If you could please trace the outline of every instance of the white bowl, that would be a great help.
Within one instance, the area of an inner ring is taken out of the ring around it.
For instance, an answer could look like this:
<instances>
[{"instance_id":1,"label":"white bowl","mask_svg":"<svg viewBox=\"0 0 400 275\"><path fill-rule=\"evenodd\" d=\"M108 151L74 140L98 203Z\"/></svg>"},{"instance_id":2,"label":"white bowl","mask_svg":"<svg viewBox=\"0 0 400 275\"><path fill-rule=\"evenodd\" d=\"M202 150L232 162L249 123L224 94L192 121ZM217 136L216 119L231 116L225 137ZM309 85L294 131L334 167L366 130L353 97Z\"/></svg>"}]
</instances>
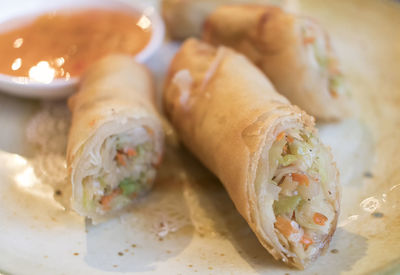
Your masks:
<instances>
[{"instance_id":1,"label":"white bowl","mask_svg":"<svg viewBox=\"0 0 400 275\"><path fill-rule=\"evenodd\" d=\"M25 1L23 2L14 0L12 5L7 9L0 10L0 27L6 21L18 18L30 17L57 10L77 10L90 8L115 9L131 10L145 14L152 21L152 36L149 42L143 50L134 57L137 62L144 63L159 48L163 41L165 30L164 24L158 13L153 6L144 4L145 1L129 2L118 0L63 0L53 1L43 0ZM56 99L65 97L76 91L79 80L78 76L67 80L63 79L56 79L49 83L42 83L36 82L30 79L0 74L0 91L17 96L33 98L43 98Z\"/></svg>"}]
</instances>

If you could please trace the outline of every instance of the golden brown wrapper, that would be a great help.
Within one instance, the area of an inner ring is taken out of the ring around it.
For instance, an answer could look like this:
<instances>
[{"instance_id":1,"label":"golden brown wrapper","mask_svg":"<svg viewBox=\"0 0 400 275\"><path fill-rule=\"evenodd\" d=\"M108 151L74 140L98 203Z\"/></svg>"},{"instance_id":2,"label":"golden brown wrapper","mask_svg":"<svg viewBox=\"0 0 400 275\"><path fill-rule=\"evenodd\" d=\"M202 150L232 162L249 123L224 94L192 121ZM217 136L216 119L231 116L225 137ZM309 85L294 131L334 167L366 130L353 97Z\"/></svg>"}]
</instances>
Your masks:
<instances>
[{"instance_id":1,"label":"golden brown wrapper","mask_svg":"<svg viewBox=\"0 0 400 275\"><path fill-rule=\"evenodd\" d=\"M181 40L191 37L200 37L201 35L203 24L207 16L218 7L222 5L237 3L280 4L286 2L283 0L162 0L162 12L169 35L174 39Z\"/></svg>"},{"instance_id":2,"label":"golden brown wrapper","mask_svg":"<svg viewBox=\"0 0 400 275\"><path fill-rule=\"evenodd\" d=\"M165 86L164 103L166 113L186 146L220 179L241 215L243 216L262 244L273 256L299 268L305 267L292 259L286 256L273 245L270 237L262 230L260 211L258 207L257 196L254 184L259 160L261 154L265 148L270 148L277 134L287 128L296 127L315 132L313 118L290 104L286 98L276 92L271 84L261 71L254 66L243 56L225 47L215 48L205 43L200 42L194 39L189 39L183 45L171 63ZM331 230L330 237L336 229L337 214ZM325 248L329 242L329 237L321 245ZM336 211L340 207L337 202Z\"/></svg>"},{"instance_id":3,"label":"golden brown wrapper","mask_svg":"<svg viewBox=\"0 0 400 275\"><path fill-rule=\"evenodd\" d=\"M245 55L265 73L274 85L279 93L281 93L289 99L291 103L297 105L311 115L323 120L335 120L344 118L350 115L351 100L346 92L338 93L329 85L329 73L318 64L318 58L314 59L308 43L312 43L312 37L304 39L303 26L309 25L316 30L318 36L325 41L330 58L335 58L335 71L338 71L338 62L332 48L331 42L327 33L312 19L288 13L277 7L262 5L238 5L221 6L211 13L204 24L203 37L205 41L214 45L223 45L231 47Z\"/></svg>"},{"instance_id":4,"label":"golden brown wrapper","mask_svg":"<svg viewBox=\"0 0 400 275\"><path fill-rule=\"evenodd\" d=\"M112 55L101 59L92 65L84 75L78 92L69 99L68 104L72 114L72 119L69 133L67 151L67 167L73 190L71 201L74 209L80 214L92 218L93 221L100 220L105 216L114 215L113 211L104 214L94 213L83 208L83 178L91 171L102 165L103 160L99 152L104 140L109 137L137 127L148 127L152 132L152 138L155 149L154 158L155 163L161 158L163 147L163 141L164 135L160 118L155 106L155 99L153 83L151 74L145 66L137 63L130 56ZM91 166L91 161L98 164Z\"/></svg>"}]
</instances>

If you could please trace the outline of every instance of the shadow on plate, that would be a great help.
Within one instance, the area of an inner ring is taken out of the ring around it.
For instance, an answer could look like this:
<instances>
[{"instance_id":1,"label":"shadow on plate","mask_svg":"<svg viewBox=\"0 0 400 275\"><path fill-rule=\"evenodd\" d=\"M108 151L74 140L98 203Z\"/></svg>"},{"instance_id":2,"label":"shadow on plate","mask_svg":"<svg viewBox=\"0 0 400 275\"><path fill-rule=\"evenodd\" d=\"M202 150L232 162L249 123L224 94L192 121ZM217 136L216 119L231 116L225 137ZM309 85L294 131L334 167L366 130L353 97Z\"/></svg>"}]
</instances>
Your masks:
<instances>
[{"instance_id":1,"label":"shadow on plate","mask_svg":"<svg viewBox=\"0 0 400 275\"><path fill-rule=\"evenodd\" d=\"M340 178L342 186L353 184L357 184L362 181L363 176L366 172L370 172L374 157L374 144L373 135L364 122L358 119L347 119L340 122L332 123L318 123L317 125L321 139L324 143L330 147L340 173Z\"/></svg>"},{"instance_id":2,"label":"shadow on plate","mask_svg":"<svg viewBox=\"0 0 400 275\"><path fill-rule=\"evenodd\" d=\"M367 243L366 238L352 233L342 228L338 228L332 242L325 255L321 256L314 264L304 271L299 271L288 267L284 264L277 261L269 254L259 242L254 234L246 222L237 211L233 203L221 183L208 171L198 163L188 169L189 178L184 191L185 199L190 202L189 208L192 223L196 231L201 237L210 238L217 236L229 240L238 254L255 270L262 272L274 272L274 274L291 274L295 273L304 274L316 274L337 275L344 271L349 271L358 260L365 256L367 248ZM190 162L188 155L186 165ZM328 266L336 268L327 269Z\"/></svg>"},{"instance_id":3,"label":"shadow on plate","mask_svg":"<svg viewBox=\"0 0 400 275\"><path fill-rule=\"evenodd\" d=\"M0 150L3 150L7 152L19 154L28 157L34 155L34 148L27 142L25 132L25 127L21 127L21 125L26 125L29 119L37 110L39 106L37 101L13 97L8 95L0 94L0 125L2 125L2 134L0 138Z\"/></svg>"},{"instance_id":4,"label":"shadow on plate","mask_svg":"<svg viewBox=\"0 0 400 275\"><path fill-rule=\"evenodd\" d=\"M206 238L219 238L228 239L233 245L237 253L247 262L255 267L263 266L269 268L274 268L281 267L282 264L274 260L272 256L262 247L246 222L239 213L219 180L197 161L192 159L191 154L187 152L185 163L189 172L187 181L184 187L184 193L186 201L190 202L189 209L192 223L195 228L196 233L201 237ZM226 257L233 256L231 251L220 251L224 252ZM220 262L221 266L224 263Z\"/></svg>"},{"instance_id":5,"label":"shadow on plate","mask_svg":"<svg viewBox=\"0 0 400 275\"><path fill-rule=\"evenodd\" d=\"M86 241L87 252L84 260L89 266L106 271L121 272L140 272L156 270L157 264L179 255L190 243L194 232L187 211L188 207L183 197L182 187L183 183L181 176L185 171L180 164L180 160L174 150L167 148L165 159L158 173L155 186L151 192L130 210L119 217L97 225L93 225L87 222L86 227L87 232Z\"/></svg>"}]
</instances>

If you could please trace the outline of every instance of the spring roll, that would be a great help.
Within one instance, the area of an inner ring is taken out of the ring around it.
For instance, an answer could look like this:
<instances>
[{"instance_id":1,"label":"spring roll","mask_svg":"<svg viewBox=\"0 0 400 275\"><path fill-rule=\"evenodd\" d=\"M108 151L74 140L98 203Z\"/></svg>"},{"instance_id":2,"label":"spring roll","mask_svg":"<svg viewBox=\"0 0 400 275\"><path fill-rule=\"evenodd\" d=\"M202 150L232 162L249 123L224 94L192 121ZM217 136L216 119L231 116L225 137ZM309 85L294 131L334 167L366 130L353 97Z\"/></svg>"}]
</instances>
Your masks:
<instances>
[{"instance_id":1,"label":"spring roll","mask_svg":"<svg viewBox=\"0 0 400 275\"><path fill-rule=\"evenodd\" d=\"M334 52L328 35L317 22L307 17L297 16L284 12L279 7L256 5L226 5L218 8L208 17L204 26L203 40L215 45L221 44L231 47L245 55L265 73L272 82L278 91L288 98L292 104L297 105L308 113L322 120L336 120L341 119L349 115L351 107L351 102L337 58Z\"/></svg>"},{"instance_id":2,"label":"spring roll","mask_svg":"<svg viewBox=\"0 0 400 275\"><path fill-rule=\"evenodd\" d=\"M283 0L162 0L162 9L163 17L167 26L168 32L173 39L182 40L192 36L197 37L201 37L202 27L205 19L213 10L222 5L236 3L249 3L272 4L280 4L287 1Z\"/></svg>"},{"instance_id":3,"label":"spring roll","mask_svg":"<svg viewBox=\"0 0 400 275\"><path fill-rule=\"evenodd\" d=\"M125 208L151 188L162 156L164 136L159 116L155 108L152 78L148 70L142 65L135 63L131 57L115 55L107 57L94 64L84 76L78 93L69 99L69 107L72 113L72 119L67 148L67 159L68 173L73 189L71 201L73 209L96 222L114 215L120 210Z\"/></svg>"},{"instance_id":4,"label":"spring roll","mask_svg":"<svg viewBox=\"0 0 400 275\"><path fill-rule=\"evenodd\" d=\"M228 192L237 209L247 222L258 238L261 244L272 254L274 258L301 269L317 258L327 247L335 230L339 211L339 193L338 172L329 149L320 142L313 119L297 107L291 105L287 99L276 92L271 84L262 72L252 64L244 56L224 47L215 48L205 43L192 39L186 41L173 60L167 77L163 100L166 112L186 147L191 151L219 178Z\"/></svg>"}]
</instances>

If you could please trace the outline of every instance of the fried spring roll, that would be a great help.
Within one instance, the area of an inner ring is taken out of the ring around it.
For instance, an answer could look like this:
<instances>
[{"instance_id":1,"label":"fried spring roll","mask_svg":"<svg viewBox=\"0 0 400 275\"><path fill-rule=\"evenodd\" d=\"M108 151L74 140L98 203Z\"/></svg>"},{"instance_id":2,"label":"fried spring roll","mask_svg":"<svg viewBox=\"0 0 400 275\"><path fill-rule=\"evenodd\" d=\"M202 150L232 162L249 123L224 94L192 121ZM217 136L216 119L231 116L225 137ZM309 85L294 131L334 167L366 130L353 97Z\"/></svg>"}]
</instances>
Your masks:
<instances>
[{"instance_id":1,"label":"fried spring roll","mask_svg":"<svg viewBox=\"0 0 400 275\"><path fill-rule=\"evenodd\" d=\"M68 103L73 116L69 135L67 151L67 163L69 176L73 187L72 206L79 214L91 218L94 222L113 215L130 204L138 197L146 193L152 186L162 156L164 136L159 116L155 108L153 85L151 75L145 67L134 62L131 57L115 55L107 57L94 64L85 75L78 93L73 96Z\"/></svg>"},{"instance_id":2,"label":"fried spring roll","mask_svg":"<svg viewBox=\"0 0 400 275\"><path fill-rule=\"evenodd\" d=\"M260 242L275 258L301 269L314 260L326 249L335 230L339 211L339 193L338 172L329 150L320 141L314 126L313 118L289 103L286 98L278 94L265 76L242 55L224 47L215 48L205 43L191 39L186 41L172 61L164 90L164 106L168 116L186 146L220 179L240 213L245 219L258 238Z\"/></svg>"},{"instance_id":3,"label":"fried spring roll","mask_svg":"<svg viewBox=\"0 0 400 275\"><path fill-rule=\"evenodd\" d=\"M226 5L218 8L209 16L204 25L203 37L205 41L214 45L225 45L231 47L245 55L265 73L272 82L278 91L288 98L292 104L297 105L308 113L321 120L335 120L343 118L350 114L351 102L338 62L327 33L312 19L283 12L280 8L271 6L253 5Z\"/></svg>"},{"instance_id":4,"label":"fried spring roll","mask_svg":"<svg viewBox=\"0 0 400 275\"><path fill-rule=\"evenodd\" d=\"M170 36L174 39L182 40L192 36L199 37L201 36L202 28L205 19L213 10L222 5L236 3L248 3L271 4L280 4L283 2L287 2L287 0L162 0L162 13Z\"/></svg>"}]
</instances>

